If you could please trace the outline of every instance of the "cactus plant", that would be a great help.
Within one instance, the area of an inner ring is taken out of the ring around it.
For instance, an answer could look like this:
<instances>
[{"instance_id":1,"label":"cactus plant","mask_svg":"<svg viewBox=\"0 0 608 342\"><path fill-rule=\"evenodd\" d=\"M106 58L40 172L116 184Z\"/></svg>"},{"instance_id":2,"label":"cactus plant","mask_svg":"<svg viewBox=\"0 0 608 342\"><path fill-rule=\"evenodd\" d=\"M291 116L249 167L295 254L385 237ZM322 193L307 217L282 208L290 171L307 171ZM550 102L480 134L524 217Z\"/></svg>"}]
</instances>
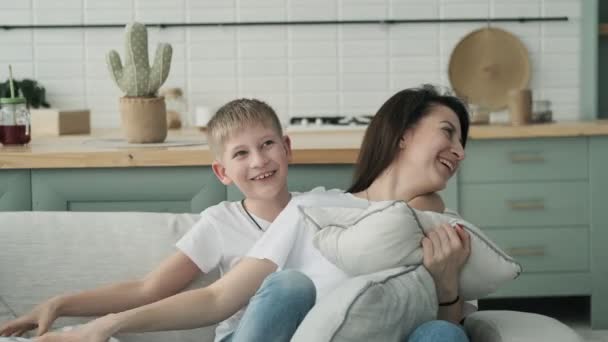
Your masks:
<instances>
[{"instance_id":1,"label":"cactus plant","mask_svg":"<svg viewBox=\"0 0 608 342\"><path fill-rule=\"evenodd\" d=\"M154 97L167 78L169 73L172 55L172 48L170 44L166 43L159 43L156 50L153 67L149 66L147 31L145 25L136 22L126 25L125 54L125 63L123 67L119 54L115 50L111 50L107 55L106 61L112 78L121 90L129 97Z\"/></svg>"}]
</instances>

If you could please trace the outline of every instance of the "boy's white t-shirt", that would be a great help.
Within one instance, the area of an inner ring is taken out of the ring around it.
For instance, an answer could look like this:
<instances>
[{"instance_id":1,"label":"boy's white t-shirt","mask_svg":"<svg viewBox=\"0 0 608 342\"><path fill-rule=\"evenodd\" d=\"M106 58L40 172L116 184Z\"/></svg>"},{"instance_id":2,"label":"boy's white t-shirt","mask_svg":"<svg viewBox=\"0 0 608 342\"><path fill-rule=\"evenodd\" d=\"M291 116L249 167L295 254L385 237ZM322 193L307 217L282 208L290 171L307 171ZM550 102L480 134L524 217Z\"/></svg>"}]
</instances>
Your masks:
<instances>
[{"instance_id":1,"label":"boy's white t-shirt","mask_svg":"<svg viewBox=\"0 0 608 342\"><path fill-rule=\"evenodd\" d=\"M208 208L202 212L199 220L176 244L177 248L189 257L205 274L218 267L222 276L230 270L264 234L254 223L245 211L240 202L230 202L226 201ZM246 308L245 307L229 318L220 323L216 329L215 336L215 341L219 341L235 330ZM257 222L265 231L271 223L253 215Z\"/></svg>"},{"instance_id":2,"label":"boy's white t-shirt","mask_svg":"<svg viewBox=\"0 0 608 342\"><path fill-rule=\"evenodd\" d=\"M369 201L356 197L349 193L345 193L341 190L316 191L316 189L311 192L302 194L292 200L273 222L262 237L253 247L247 255L251 257L270 260L278 266L278 270L287 269L295 269L307 275L314 282L317 292L317 302L332 290L349 277L346 273L327 260L314 246L312 242L314 236L317 231L312 225L305 224L305 219L298 207L332 207L365 208L369 207Z\"/></svg>"}]
</instances>

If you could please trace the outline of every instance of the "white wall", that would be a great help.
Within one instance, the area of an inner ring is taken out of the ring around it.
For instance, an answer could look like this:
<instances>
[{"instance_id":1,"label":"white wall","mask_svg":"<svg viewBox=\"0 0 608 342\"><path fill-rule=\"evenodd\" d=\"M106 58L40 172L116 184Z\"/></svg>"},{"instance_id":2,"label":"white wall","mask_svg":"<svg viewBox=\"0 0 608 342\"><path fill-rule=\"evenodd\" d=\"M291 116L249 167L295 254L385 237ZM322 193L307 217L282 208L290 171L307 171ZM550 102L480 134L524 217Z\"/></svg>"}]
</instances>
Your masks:
<instances>
[{"instance_id":1,"label":"white wall","mask_svg":"<svg viewBox=\"0 0 608 342\"><path fill-rule=\"evenodd\" d=\"M291 115L318 113L335 114L353 114L374 113L383 101L395 91L425 82L448 86L447 67L451 50L464 35L485 24L439 24L357 25L249 27L149 28L151 54L159 40L170 42L174 49L171 73L165 85L184 88L192 112L195 105L204 104L214 107L236 97L259 97L271 103L285 120ZM297 20L446 18L453 17L520 16L569 16L569 22L518 23L492 24L516 34L528 48L533 72L531 84L535 97L553 101L554 117L558 120L579 119L579 65L581 0L101 0L0 0L0 24L31 24L124 23L134 20L145 22L176 22ZM12 63L17 78L34 77L47 88L48 99L53 106L63 108L91 108L94 127L118 127L117 102L121 92L110 79L105 63L105 54L112 48L123 54L123 30L119 28L106 29L0 30L0 79L7 78L7 64Z\"/></svg>"}]
</instances>

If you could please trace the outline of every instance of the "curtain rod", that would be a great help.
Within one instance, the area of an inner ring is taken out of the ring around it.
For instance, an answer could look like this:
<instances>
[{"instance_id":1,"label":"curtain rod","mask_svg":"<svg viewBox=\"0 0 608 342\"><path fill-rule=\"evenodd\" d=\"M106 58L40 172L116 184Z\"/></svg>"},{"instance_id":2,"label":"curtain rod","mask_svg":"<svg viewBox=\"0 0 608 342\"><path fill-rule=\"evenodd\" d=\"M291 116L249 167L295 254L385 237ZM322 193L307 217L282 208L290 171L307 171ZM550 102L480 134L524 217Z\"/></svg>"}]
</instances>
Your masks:
<instances>
[{"instance_id":1,"label":"curtain rod","mask_svg":"<svg viewBox=\"0 0 608 342\"><path fill-rule=\"evenodd\" d=\"M523 23L530 22L553 21L569 21L566 15L561 17L508 17L486 18L475 18L415 19L388 19L366 20L333 20L311 21L265 21L243 22L215 22L193 23L145 23L146 26L151 27L167 28L176 27L211 27L254 26L311 25L339 25L382 24L409 24L432 23L468 23L515 22ZM80 28L124 28L127 24L56 24L54 25L0 25L3 30L21 29L57 29Z\"/></svg>"}]
</instances>

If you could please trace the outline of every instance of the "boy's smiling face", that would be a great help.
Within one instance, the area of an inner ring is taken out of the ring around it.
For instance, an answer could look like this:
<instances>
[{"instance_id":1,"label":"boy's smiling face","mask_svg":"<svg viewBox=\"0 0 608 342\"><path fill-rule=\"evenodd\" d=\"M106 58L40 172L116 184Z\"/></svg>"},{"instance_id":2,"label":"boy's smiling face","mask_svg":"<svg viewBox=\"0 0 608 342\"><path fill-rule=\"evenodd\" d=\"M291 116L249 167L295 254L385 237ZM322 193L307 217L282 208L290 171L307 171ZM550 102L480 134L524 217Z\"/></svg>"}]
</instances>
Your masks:
<instances>
[{"instance_id":1,"label":"boy's smiling face","mask_svg":"<svg viewBox=\"0 0 608 342\"><path fill-rule=\"evenodd\" d=\"M289 161L291 157L291 149L289 137L282 137L271 127L261 124L256 124L236 131L225 141L220 158L213 163L212 168L219 180L226 185L234 183L246 198L271 200L287 191L287 170Z\"/></svg>"}]
</instances>

